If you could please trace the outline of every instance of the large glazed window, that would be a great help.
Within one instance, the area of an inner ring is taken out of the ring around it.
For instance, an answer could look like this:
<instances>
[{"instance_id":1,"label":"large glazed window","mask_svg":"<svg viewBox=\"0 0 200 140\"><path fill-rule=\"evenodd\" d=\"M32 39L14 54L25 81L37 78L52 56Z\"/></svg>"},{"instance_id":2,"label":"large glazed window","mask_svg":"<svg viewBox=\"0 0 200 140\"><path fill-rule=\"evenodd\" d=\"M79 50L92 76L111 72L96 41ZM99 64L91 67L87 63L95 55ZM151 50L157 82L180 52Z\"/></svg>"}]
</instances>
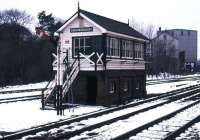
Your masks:
<instances>
[{"instance_id":1,"label":"large glazed window","mask_svg":"<svg viewBox=\"0 0 200 140\"><path fill-rule=\"evenodd\" d=\"M107 56L115 57L119 57L120 55L120 43L119 39L110 37L107 37Z\"/></svg>"},{"instance_id":2,"label":"large glazed window","mask_svg":"<svg viewBox=\"0 0 200 140\"><path fill-rule=\"evenodd\" d=\"M130 41L126 40L122 40L122 57L131 58L133 57L133 43Z\"/></svg>"},{"instance_id":3,"label":"large glazed window","mask_svg":"<svg viewBox=\"0 0 200 140\"><path fill-rule=\"evenodd\" d=\"M74 56L77 56L78 55L78 51L79 52L85 55L90 55L92 52L92 38L90 37L76 37L74 38L73 39L73 52Z\"/></svg>"},{"instance_id":4,"label":"large glazed window","mask_svg":"<svg viewBox=\"0 0 200 140\"><path fill-rule=\"evenodd\" d=\"M143 44L139 43L135 43L134 49L135 47L134 51L134 55L136 59L139 58L139 59L143 59L144 55L143 48L144 47Z\"/></svg>"}]
</instances>

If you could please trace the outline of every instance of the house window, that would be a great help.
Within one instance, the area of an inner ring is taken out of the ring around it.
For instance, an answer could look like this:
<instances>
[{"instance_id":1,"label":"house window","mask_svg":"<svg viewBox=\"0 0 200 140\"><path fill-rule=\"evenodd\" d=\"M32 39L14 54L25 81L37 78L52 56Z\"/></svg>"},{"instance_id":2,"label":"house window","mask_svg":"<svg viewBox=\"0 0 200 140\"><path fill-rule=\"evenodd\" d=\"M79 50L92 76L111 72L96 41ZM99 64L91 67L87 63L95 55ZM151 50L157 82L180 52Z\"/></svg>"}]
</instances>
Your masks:
<instances>
[{"instance_id":1,"label":"house window","mask_svg":"<svg viewBox=\"0 0 200 140\"><path fill-rule=\"evenodd\" d=\"M135 58L140 58L140 59L144 57L143 52L144 54L143 49L143 44L139 43L136 43L134 47L135 47L134 52L134 53Z\"/></svg>"},{"instance_id":2,"label":"house window","mask_svg":"<svg viewBox=\"0 0 200 140\"><path fill-rule=\"evenodd\" d=\"M108 37L107 40L107 55L110 56L119 57L120 55L120 43L119 39L115 38Z\"/></svg>"},{"instance_id":3,"label":"house window","mask_svg":"<svg viewBox=\"0 0 200 140\"><path fill-rule=\"evenodd\" d=\"M164 40L167 40L167 36L165 35L163 36Z\"/></svg>"},{"instance_id":4,"label":"house window","mask_svg":"<svg viewBox=\"0 0 200 140\"><path fill-rule=\"evenodd\" d=\"M183 31L181 31L181 36L183 36Z\"/></svg>"},{"instance_id":5,"label":"house window","mask_svg":"<svg viewBox=\"0 0 200 140\"><path fill-rule=\"evenodd\" d=\"M188 36L190 36L190 31L188 31Z\"/></svg>"},{"instance_id":6,"label":"house window","mask_svg":"<svg viewBox=\"0 0 200 140\"><path fill-rule=\"evenodd\" d=\"M116 89L116 84L114 80L112 81L110 81L109 86L109 93L115 93Z\"/></svg>"},{"instance_id":7,"label":"house window","mask_svg":"<svg viewBox=\"0 0 200 140\"><path fill-rule=\"evenodd\" d=\"M146 55L148 56L152 56L152 48L151 44L148 44L146 47Z\"/></svg>"},{"instance_id":8,"label":"house window","mask_svg":"<svg viewBox=\"0 0 200 140\"><path fill-rule=\"evenodd\" d=\"M133 56L133 43L131 41L123 40L122 43L122 57L132 58Z\"/></svg>"},{"instance_id":9,"label":"house window","mask_svg":"<svg viewBox=\"0 0 200 140\"><path fill-rule=\"evenodd\" d=\"M76 37L74 38L73 39L73 52L74 56L77 56L78 55L78 51L79 52L85 55L90 55L92 52L92 38L90 37Z\"/></svg>"},{"instance_id":10,"label":"house window","mask_svg":"<svg viewBox=\"0 0 200 140\"><path fill-rule=\"evenodd\" d=\"M174 36L174 32L172 30L171 35Z\"/></svg>"}]
</instances>

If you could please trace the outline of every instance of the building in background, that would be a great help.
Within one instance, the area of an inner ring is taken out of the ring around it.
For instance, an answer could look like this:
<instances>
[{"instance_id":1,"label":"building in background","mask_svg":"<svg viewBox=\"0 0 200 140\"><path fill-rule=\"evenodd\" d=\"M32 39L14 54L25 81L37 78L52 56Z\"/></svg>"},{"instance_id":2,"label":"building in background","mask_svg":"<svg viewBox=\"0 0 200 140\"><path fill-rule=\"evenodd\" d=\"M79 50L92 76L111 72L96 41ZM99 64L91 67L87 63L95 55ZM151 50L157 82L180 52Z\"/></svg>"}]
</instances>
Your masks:
<instances>
[{"instance_id":1,"label":"building in background","mask_svg":"<svg viewBox=\"0 0 200 140\"><path fill-rule=\"evenodd\" d=\"M165 43L166 49L166 54L171 55L174 57L178 58L178 63L177 68L178 66L179 71L186 71L190 72L194 71L197 64L197 31L193 30L179 29L161 30L161 28L160 27L158 33L157 31L157 35L151 42L151 47L148 54L147 53L147 57L149 53L152 56L149 56L150 58L156 55L156 51L157 52L159 48L158 46L158 42L163 42L164 45ZM172 52L172 49L169 49L173 47L174 48L174 52Z\"/></svg>"}]
</instances>

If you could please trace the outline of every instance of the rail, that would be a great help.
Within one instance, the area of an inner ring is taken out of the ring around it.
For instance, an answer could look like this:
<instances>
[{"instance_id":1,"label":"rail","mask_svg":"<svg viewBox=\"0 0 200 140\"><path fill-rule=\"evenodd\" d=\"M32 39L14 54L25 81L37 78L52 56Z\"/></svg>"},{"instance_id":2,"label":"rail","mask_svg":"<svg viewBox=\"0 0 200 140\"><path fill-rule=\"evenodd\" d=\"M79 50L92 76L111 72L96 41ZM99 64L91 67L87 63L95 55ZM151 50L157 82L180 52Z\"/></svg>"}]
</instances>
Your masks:
<instances>
[{"instance_id":1,"label":"rail","mask_svg":"<svg viewBox=\"0 0 200 140\"><path fill-rule=\"evenodd\" d=\"M114 107L107 109L92 113L87 114L77 117L76 117L69 119L64 120L57 122L52 123L41 126L40 126L26 130L20 132L14 133L10 135L4 136L4 139L14 139L22 137L28 135L33 134L33 135L37 132L48 130L52 128L59 127L59 126L71 124L71 123L76 122L90 118L95 118L101 115L110 113L116 111L120 111L118 110L125 109L131 107L133 107L144 104L144 103L148 103L152 101L154 101L165 98L169 96L170 96L182 93L182 91L191 90L197 90L199 87L199 85L195 85L197 86L193 86L185 88L181 90L176 90L172 92L170 92L161 96L151 97L151 98L136 102L137 103L133 103L116 107ZM182 99L182 96L181 97Z\"/></svg>"}]
</instances>

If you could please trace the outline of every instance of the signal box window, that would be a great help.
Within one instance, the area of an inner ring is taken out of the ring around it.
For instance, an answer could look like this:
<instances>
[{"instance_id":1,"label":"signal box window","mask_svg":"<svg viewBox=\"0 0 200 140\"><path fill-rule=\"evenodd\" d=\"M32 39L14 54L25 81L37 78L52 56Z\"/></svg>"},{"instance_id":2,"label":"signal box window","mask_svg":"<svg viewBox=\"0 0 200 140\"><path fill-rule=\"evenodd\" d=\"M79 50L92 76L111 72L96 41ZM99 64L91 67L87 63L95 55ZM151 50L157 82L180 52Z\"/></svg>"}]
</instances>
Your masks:
<instances>
[{"instance_id":1,"label":"signal box window","mask_svg":"<svg viewBox=\"0 0 200 140\"><path fill-rule=\"evenodd\" d=\"M83 54L86 55L90 55L92 52L92 38L88 37L76 37L74 38L73 39L73 52L74 56L77 56L78 54L78 52Z\"/></svg>"}]
</instances>

